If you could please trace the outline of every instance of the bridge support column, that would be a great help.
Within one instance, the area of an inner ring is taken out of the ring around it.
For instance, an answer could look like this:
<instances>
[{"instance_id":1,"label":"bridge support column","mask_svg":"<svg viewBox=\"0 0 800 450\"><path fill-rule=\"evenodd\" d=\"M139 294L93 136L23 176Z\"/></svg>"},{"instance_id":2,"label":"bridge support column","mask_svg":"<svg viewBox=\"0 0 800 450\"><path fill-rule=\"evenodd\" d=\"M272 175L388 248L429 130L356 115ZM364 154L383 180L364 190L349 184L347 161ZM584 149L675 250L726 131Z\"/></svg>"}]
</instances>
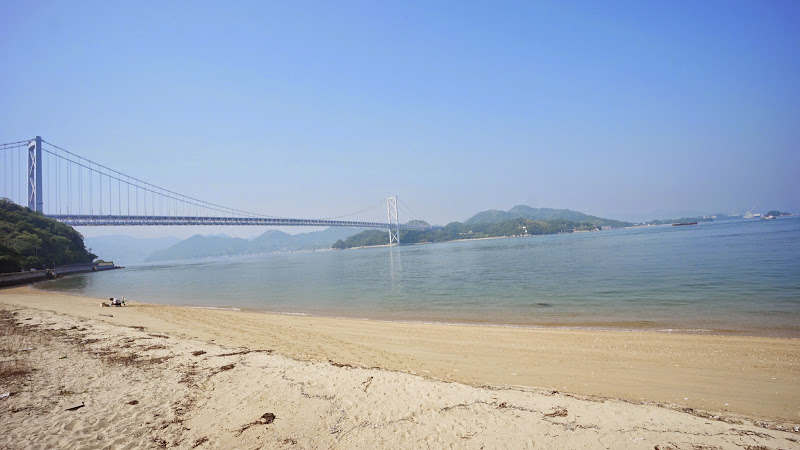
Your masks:
<instances>
[{"instance_id":1,"label":"bridge support column","mask_svg":"<svg viewBox=\"0 0 800 450\"><path fill-rule=\"evenodd\" d=\"M34 140L30 141L28 145L28 208L34 211L43 212L42 171L42 141L40 136L36 136Z\"/></svg>"},{"instance_id":2,"label":"bridge support column","mask_svg":"<svg viewBox=\"0 0 800 450\"><path fill-rule=\"evenodd\" d=\"M399 244L399 223L397 203L397 196L387 198L388 219L389 241L389 245L395 244ZM392 229L394 225L394 230Z\"/></svg>"}]
</instances>

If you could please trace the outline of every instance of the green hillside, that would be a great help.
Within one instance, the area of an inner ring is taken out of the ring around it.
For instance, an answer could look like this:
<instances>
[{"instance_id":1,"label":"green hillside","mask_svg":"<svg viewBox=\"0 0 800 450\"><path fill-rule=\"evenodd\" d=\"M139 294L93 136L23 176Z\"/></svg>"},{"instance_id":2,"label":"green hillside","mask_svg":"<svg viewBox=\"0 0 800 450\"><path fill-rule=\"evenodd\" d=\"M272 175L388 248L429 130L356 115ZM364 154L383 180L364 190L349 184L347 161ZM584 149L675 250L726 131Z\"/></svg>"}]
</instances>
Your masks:
<instances>
[{"instance_id":1,"label":"green hillside","mask_svg":"<svg viewBox=\"0 0 800 450\"><path fill-rule=\"evenodd\" d=\"M588 231L597 229L596 225L587 222L579 223L561 220L545 221L537 221L521 218L517 218L497 223L466 223L452 222L441 229L424 231L400 230L400 242L405 244L443 242L464 239L475 239L493 237L524 236L564 233L570 233L576 231ZM331 248L340 249L388 244L388 232L377 230L369 230L338 241Z\"/></svg>"},{"instance_id":2,"label":"green hillside","mask_svg":"<svg viewBox=\"0 0 800 450\"><path fill-rule=\"evenodd\" d=\"M537 221L566 221L578 223L590 223L600 228L605 227L619 228L633 225L633 223L602 218L567 209L537 208L533 208L523 205L518 205L508 211L492 210L480 212L475 215L464 222L466 224L495 223L493 224L504 222L518 218L522 218Z\"/></svg>"},{"instance_id":3,"label":"green hillside","mask_svg":"<svg viewBox=\"0 0 800 450\"><path fill-rule=\"evenodd\" d=\"M0 201L0 272L11 272L30 269L52 268L54 264L61 265L92 262L97 256L86 250L82 235L69 226L20 206L3 197Z\"/></svg>"}]
</instances>

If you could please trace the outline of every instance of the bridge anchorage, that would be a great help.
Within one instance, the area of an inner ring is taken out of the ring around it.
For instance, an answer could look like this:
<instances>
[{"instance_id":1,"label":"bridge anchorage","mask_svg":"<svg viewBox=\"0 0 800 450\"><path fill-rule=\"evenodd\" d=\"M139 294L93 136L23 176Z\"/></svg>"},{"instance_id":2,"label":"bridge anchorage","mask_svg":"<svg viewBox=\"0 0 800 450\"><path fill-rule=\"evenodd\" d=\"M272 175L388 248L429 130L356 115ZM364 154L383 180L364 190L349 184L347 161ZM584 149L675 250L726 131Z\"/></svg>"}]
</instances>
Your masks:
<instances>
[{"instance_id":1,"label":"bridge anchorage","mask_svg":"<svg viewBox=\"0 0 800 450\"><path fill-rule=\"evenodd\" d=\"M80 156L50 143L37 136L29 140L0 144L3 166L2 196L47 216L73 226L187 226L191 225L348 227L388 229L391 246L399 243L399 230L426 230L438 228L427 225L394 195L377 204L357 212L333 218L304 219L271 216L249 212L205 201L173 191L125 174ZM380 208L384 203L387 209L387 222L360 220L338 220ZM399 210L418 221L405 224L399 222ZM22 158L27 160L27 171L23 171Z\"/></svg>"}]
</instances>

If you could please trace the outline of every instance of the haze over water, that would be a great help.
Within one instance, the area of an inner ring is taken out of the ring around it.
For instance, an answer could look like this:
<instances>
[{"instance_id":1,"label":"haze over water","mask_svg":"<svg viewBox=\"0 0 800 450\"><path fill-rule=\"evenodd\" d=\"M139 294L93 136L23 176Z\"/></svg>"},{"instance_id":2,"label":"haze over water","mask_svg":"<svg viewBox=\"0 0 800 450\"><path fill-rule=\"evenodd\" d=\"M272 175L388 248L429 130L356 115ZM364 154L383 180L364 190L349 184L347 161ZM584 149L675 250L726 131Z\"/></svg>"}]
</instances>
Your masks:
<instances>
[{"instance_id":1,"label":"haze over water","mask_svg":"<svg viewBox=\"0 0 800 450\"><path fill-rule=\"evenodd\" d=\"M102 298L122 296L134 301L207 307L230 307L273 312L387 320L533 326L667 330L800 337L800 219L793 217L769 221L755 220L722 221L682 227L663 226L585 233L457 242L441 244L214 259L143 265L111 272L75 276L41 284L40 288Z\"/></svg>"}]
</instances>

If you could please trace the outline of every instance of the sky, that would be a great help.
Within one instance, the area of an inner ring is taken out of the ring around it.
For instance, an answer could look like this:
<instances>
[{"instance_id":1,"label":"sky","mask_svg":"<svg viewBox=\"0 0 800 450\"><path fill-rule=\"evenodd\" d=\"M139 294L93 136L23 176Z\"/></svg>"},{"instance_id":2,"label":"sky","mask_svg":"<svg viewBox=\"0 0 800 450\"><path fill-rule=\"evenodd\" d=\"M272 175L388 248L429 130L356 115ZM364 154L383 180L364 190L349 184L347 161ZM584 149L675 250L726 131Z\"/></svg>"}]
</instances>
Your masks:
<instances>
[{"instance_id":1,"label":"sky","mask_svg":"<svg viewBox=\"0 0 800 450\"><path fill-rule=\"evenodd\" d=\"M571 209L603 217L638 220L694 214L778 209L800 212L800 3L794 1L546 2L146 2L69 1L39 2L0 1L0 61L0 144L40 136L49 142L127 174L203 200L269 215L302 218L332 217L363 209L395 194L419 217L438 224L464 220L483 209L508 209L516 205ZM199 232L253 235L264 230L206 229ZM184 235L198 230L150 229L147 234ZM119 229L83 229L84 235L118 233ZM375 208L368 220L384 220L387 211Z\"/></svg>"}]
</instances>

